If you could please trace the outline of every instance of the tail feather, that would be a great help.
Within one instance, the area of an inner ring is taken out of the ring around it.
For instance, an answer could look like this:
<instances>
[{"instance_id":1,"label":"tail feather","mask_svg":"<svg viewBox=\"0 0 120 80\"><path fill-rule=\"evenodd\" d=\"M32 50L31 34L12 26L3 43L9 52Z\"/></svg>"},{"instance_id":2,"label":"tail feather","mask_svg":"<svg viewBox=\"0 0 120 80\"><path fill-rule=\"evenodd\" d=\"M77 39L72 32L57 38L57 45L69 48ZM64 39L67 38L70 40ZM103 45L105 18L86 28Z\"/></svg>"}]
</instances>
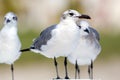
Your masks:
<instances>
[{"instance_id":1,"label":"tail feather","mask_svg":"<svg viewBox=\"0 0 120 80\"><path fill-rule=\"evenodd\" d=\"M30 48L28 48L20 50L20 52L23 52L30 51Z\"/></svg>"}]
</instances>

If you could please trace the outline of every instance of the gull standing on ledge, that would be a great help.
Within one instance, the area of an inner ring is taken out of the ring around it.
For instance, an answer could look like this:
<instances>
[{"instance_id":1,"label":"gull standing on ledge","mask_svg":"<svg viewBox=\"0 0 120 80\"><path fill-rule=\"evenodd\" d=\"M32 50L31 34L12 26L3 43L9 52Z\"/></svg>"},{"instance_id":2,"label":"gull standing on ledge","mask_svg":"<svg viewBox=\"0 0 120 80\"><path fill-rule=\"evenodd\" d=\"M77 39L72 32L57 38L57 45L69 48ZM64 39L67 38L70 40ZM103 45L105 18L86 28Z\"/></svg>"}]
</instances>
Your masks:
<instances>
[{"instance_id":1,"label":"gull standing on ledge","mask_svg":"<svg viewBox=\"0 0 120 80\"><path fill-rule=\"evenodd\" d=\"M99 43L100 37L99 39L99 34L94 28L90 27L91 26L87 23L89 22L83 21L79 21L81 22L77 23L80 29L80 36L78 45L74 51L68 56L68 60L73 64L75 65L75 70L76 68L75 74L75 78L77 78L77 73L78 71L78 75L80 79L80 70L78 65L82 66L83 65L88 65L88 71L90 80L91 79L93 79L93 62L97 57L99 54L101 50L101 47Z\"/></svg>"},{"instance_id":2,"label":"gull standing on ledge","mask_svg":"<svg viewBox=\"0 0 120 80\"><path fill-rule=\"evenodd\" d=\"M32 51L36 53L39 53L49 58L53 58L54 60L55 68L56 66L57 79L61 79L60 78L58 74L58 71L56 58L62 56L66 57L64 62L66 75L65 74L65 79L69 79L67 71L67 57L75 48L77 44L79 37L78 37L80 33L79 32L79 28L76 24L76 23L79 19L80 18L90 19L90 17L86 15L82 15L78 12L75 10L68 10L66 11L62 14L61 20L58 24L54 25L53 25L42 31L39 37L35 40L34 41L30 48L21 50L21 52L28 51Z\"/></svg>"},{"instance_id":3,"label":"gull standing on ledge","mask_svg":"<svg viewBox=\"0 0 120 80\"><path fill-rule=\"evenodd\" d=\"M14 80L14 73L13 69L14 70L13 66L14 62L18 59L21 53L20 51L21 45L21 43L17 34L17 17L14 13L10 12L6 14L4 18L4 26L0 32L0 63L3 63L11 65L12 76L12 80Z\"/></svg>"}]
</instances>

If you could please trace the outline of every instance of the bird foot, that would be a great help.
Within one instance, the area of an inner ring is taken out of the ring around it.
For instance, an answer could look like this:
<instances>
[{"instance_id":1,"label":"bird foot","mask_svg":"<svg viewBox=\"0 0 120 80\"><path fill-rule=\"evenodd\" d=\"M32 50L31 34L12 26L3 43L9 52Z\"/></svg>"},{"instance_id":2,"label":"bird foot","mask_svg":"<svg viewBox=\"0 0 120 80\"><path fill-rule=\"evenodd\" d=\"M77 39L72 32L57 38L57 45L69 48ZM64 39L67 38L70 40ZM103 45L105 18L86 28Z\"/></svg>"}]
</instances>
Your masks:
<instances>
[{"instance_id":1,"label":"bird foot","mask_svg":"<svg viewBox=\"0 0 120 80\"><path fill-rule=\"evenodd\" d=\"M55 79L61 79L59 76Z\"/></svg>"},{"instance_id":2,"label":"bird foot","mask_svg":"<svg viewBox=\"0 0 120 80\"><path fill-rule=\"evenodd\" d=\"M67 75L65 78L66 79L70 79Z\"/></svg>"}]
</instances>

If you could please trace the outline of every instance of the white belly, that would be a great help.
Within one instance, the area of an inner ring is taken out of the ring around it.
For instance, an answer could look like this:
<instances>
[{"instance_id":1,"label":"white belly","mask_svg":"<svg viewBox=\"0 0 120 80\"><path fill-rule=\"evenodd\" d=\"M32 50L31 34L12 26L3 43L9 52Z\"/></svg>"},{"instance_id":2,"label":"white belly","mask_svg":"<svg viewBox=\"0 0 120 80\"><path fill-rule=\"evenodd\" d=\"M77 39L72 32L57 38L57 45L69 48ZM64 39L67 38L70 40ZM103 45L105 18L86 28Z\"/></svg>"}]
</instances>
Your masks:
<instances>
[{"instance_id":1,"label":"white belly","mask_svg":"<svg viewBox=\"0 0 120 80\"><path fill-rule=\"evenodd\" d=\"M79 36L78 38L79 34L79 28L77 27L63 27L65 26L61 27L59 25L57 29L56 27L56 29L52 31L52 38L48 41L46 45L42 45L41 50L42 50L41 53L42 54L50 58L52 58L62 56L68 56L75 48L77 44L78 40ZM77 25L72 25L75 26Z\"/></svg>"},{"instance_id":2,"label":"white belly","mask_svg":"<svg viewBox=\"0 0 120 80\"><path fill-rule=\"evenodd\" d=\"M19 51L21 47L21 44L18 37L17 36L17 35L13 37L14 36L10 36L8 33L8 36L2 35L0 37L0 63L4 63L9 64L15 63L13 62L18 59L20 55L20 52Z\"/></svg>"},{"instance_id":3,"label":"white belly","mask_svg":"<svg viewBox=\"0 0 120 80\"><path fill-rule=\"evenodd\" d=\"M94 61L99 53L100 53L101 49L100 45L99 47L97 47L93 44L88 43L90 42L82 41L83 42L80 41L79 45L77 47L74 51L73 53L68 56L68 60L72 63L75 64L75 63L77 59L77 63L80 65L90 65L91 64L91 60ZM97 43L98 45L100 44L98 43Z\"/></svg>"}]
</instances>

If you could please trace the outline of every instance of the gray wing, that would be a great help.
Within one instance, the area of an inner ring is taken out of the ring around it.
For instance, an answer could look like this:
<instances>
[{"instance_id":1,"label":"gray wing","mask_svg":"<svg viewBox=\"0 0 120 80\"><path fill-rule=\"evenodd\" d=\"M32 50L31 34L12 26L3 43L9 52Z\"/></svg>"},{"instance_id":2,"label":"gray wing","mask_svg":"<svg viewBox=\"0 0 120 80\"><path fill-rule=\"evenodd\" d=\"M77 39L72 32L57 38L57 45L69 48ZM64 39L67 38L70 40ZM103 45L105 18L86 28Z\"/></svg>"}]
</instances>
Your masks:
<instances>
[{"instance_id":1,"label":"gray wing","mask_svg":"<svg viewBox=\"0 0 120 80\"><path fill-rule=\"evenodd\" d=\"M41 32L39 37L35 40L34 41L31 47L33 49L37 49L41 50L41 46L46 44L49 39L51 39L52 35L51 34L52 30L56 28L56 25L53 25L47 28Z\"/></svg>"},{"instance_id":2,"label":"gray wing","mask_svg":"<svg viewBox=\"0 0 120 80\"><path fill-rule=\"evenodd\" d=\"M90 29L94 34L97 40L100 41L100 36L98 32L98 31L91 27L89 27Z\"/></svg>"}]
</instances>

